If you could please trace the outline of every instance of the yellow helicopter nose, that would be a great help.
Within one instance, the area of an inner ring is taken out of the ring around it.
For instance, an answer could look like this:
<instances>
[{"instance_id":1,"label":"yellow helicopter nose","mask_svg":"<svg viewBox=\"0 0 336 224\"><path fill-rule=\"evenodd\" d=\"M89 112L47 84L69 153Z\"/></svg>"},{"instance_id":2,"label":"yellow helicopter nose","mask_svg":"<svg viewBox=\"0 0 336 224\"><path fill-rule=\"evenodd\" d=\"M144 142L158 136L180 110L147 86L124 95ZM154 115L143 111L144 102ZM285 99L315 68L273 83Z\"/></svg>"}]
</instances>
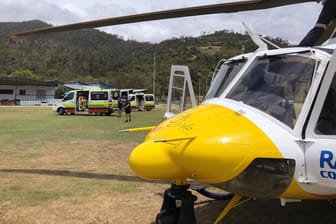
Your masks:
<instances>
[{"instance_id":1,"label":"yellow helicopter nose","mask_svg":"<svg viewBox=\"0 0 336 224\"><path fill-rule=\"evenodd\" d=\"M219 183L227 181L240 174L256 158L282 158L280 153L270 139L252 122L243 115L223 106L212 104L205 104L179 114L165 121L158 126L147 135L145 142L136 147L129 157L129 164L133 171L139 176L151 179L168 179L170 180L191 178L202 182L211 183Z\"/></svg>"},{"instance_id":2,"label":"yellow helicopter nose","mask_svg":"<svg viewBox=\"0 0 336 224\"><path fill-rule=\"evenodd\" d=\"M169 154L169 150L165 144L159 143L155 143L151 141L146 141L138 146L134 149L129 157L129 163L131 168L137 175L145 178L154 179L172 179L173 177L184 176L182 170L174 162Z\"/></svg>"}]
</instances>

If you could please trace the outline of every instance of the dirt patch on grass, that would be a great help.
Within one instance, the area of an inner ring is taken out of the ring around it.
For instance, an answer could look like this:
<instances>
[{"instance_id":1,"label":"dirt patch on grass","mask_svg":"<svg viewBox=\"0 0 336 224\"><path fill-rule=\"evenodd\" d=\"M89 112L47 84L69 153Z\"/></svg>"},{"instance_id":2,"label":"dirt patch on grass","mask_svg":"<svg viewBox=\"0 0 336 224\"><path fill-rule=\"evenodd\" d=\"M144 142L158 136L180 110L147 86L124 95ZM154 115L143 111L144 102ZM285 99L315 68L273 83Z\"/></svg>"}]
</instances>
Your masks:
<instances>
[{"instance_id":1,"label":"dirt patch on grass","mask_svg":"<svg viewBox=\"0 0 336 224\"><path fill-rule=\"evenodd\" d=\"M153 191L147 193L143 192L139 193L116 194L98 193L93 194L88 197L80 196L60 199L47 204L29 207L21 207L14 210L7 211L4 215L1 223L67 223L71 224L76 223L80 224L87 223L87 224L100 223L152 223L155 216L156 210L153 208L159 206L160 196L152 195Z\"/></svg>"},{"instance_id":2,"label":"dirt patch on grass","mask_svg":"<svg viewBox=\"0 0 336 224\"><path fill-rule=\"evenodd\" d=\"M121 144L113 141L103 140L72 140L72 142L56 144L44 144L44 147L34 148L28 147L24 150L18 150L12 149L11 153L3 151L0 157L0 224L33 224L40 223L57 224L119 224L140 223L150 224L154 223L156 215L159 211L162 203L164 190L169 187L169 183L162 183L140 179L134 175L128 166L127 159L134 146L133 144ZM289 204L289 206L281 208L279 200L259 200L248 202L232 210L222 223L297 223L301 222L310 223L334 223L333 218L336 210L334 205L324 201L310 201L302 203ZM195 209L198 223L205 224L212 224L227 202L213 201L196 194L199 199L196 203Z\"/></svg>"},{"instance_id":3,"label":"dirt patch on grass","mask_svg":"<svg viewBox=\"0 0 336 224\"><path fill-rule=\"evenodd\" d=\"M2 184L0 188L0 224L20 223L24 224L37 223L86 223L90 224L105 223L152 223L161 206L162 200L162 193L169 185L147 181L135 176L130 169L127 162L130 152L134 148L134 144L121 144L113 141L101 140L73 140L69 143L51 144L44 144L44 147L34 148L28 147L24 150L17 150L13 148L11 153L4 153L5 157L0 157L0 180Z\"/></svg>"}]
</instances>

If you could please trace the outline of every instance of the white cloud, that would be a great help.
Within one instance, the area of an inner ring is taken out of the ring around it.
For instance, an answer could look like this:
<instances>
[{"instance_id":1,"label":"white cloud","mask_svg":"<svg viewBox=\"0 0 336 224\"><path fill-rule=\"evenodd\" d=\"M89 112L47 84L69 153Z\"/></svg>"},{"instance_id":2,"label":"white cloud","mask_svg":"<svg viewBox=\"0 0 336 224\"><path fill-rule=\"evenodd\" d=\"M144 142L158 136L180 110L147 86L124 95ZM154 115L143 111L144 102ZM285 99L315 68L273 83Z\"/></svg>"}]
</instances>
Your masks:
<instances>
[{"instance_id":1,"label":"white cloud","mask_svg":"<svg viewBox=\"0 0 336 224\"><path fill-rule=\"evenodd\" d=\"M12 1L2 0L0 3L0 21L3 22L20 21L24 21L38 19L54 24L54 21L58 21L58 23L66 23L69 21L76 21L79 19L77 15L72 13L68 9L63 9L55 3L47 3L43 1L38 0L33 2L26 0L20 0Z\"/></svg>"}]
</instances>

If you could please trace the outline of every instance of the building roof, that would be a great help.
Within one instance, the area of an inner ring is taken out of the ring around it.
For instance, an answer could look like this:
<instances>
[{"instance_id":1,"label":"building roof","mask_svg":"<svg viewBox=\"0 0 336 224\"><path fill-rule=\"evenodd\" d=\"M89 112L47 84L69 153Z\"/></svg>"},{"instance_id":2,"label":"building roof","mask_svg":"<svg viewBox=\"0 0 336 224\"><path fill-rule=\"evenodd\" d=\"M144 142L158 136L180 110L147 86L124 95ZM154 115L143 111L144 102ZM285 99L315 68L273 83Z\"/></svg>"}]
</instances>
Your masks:
<instances>
[{"instance_id":1,"label":"building roof","mask_svg":"<svg viewBox=\"0 0 336 224\"><path fill-rule=\"evenodd\" d=\"M78 89L76 90L85 89L111 89L115 88L111 86L104 83L97 82L87 83L75 81L72 81L64 83L64 86L70 90L71 90Z\"/></svg>"},{"instance_id":2,"label":"building roof","mask_svg":"<svg viewBox=\"0 0 336 224\"><path fill-rule=\"evenodd\" d=\"M64 86L72 90L82 90L86 89L84 90L93 89L100 89L100 86L85 85L79 84L64 84Z\"/></svg>"},{"instance_id":3,"label":"building roof","mask_svg":"<svg viewBox=\"0 0 336 224\"><path fill-rule=\"evenodd\" d=\"M21 78L3 77L0 77L0 85L6 85L23 86L56 86L55 82L50 82L39 80L28 79L22 78Z\"/></svg>"}]
</instances>

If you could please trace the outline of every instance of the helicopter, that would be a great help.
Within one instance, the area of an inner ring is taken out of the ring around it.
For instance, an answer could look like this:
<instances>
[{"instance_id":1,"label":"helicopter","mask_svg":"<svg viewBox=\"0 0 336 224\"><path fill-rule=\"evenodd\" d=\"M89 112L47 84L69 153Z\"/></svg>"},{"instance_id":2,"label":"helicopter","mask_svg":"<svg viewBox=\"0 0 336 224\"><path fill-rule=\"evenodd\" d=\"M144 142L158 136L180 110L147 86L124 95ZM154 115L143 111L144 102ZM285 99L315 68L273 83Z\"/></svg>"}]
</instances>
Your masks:
<instances>
[{"instance_id":1,"label":"helicopter","mask_svg":"<svg viewBox=\"0 0 336 224\"><path fill-rule=\"evenodd\" d=\"M133 128L128 131L149 131L144 141L133 150L129 157L129 166L139 176L147 179L171 181L171 186L165 191L162 206L156 218L156 224L175 224L196 223L194 203L197 199L190 189L190 181L195 181L212 186L230 193L230 200L214 223L218 223L244 198L280 198L283 204L293 199L336 199L336 193L336 75L336 38L332 33L336 23L332 21L316 41L307 46L302 46L269 50L261 49L248 55L234 58L223 64L213 82L203 102L199 105L173 116L154 127ZM10 34L11 37L62 31L153 20L217 13L228 13L269 8L314 1L304 0L249 0L243 1L140 14L86 22ZM228 70L235 70L232 76L226 76Z\"/></svg>"}]
</instances>

